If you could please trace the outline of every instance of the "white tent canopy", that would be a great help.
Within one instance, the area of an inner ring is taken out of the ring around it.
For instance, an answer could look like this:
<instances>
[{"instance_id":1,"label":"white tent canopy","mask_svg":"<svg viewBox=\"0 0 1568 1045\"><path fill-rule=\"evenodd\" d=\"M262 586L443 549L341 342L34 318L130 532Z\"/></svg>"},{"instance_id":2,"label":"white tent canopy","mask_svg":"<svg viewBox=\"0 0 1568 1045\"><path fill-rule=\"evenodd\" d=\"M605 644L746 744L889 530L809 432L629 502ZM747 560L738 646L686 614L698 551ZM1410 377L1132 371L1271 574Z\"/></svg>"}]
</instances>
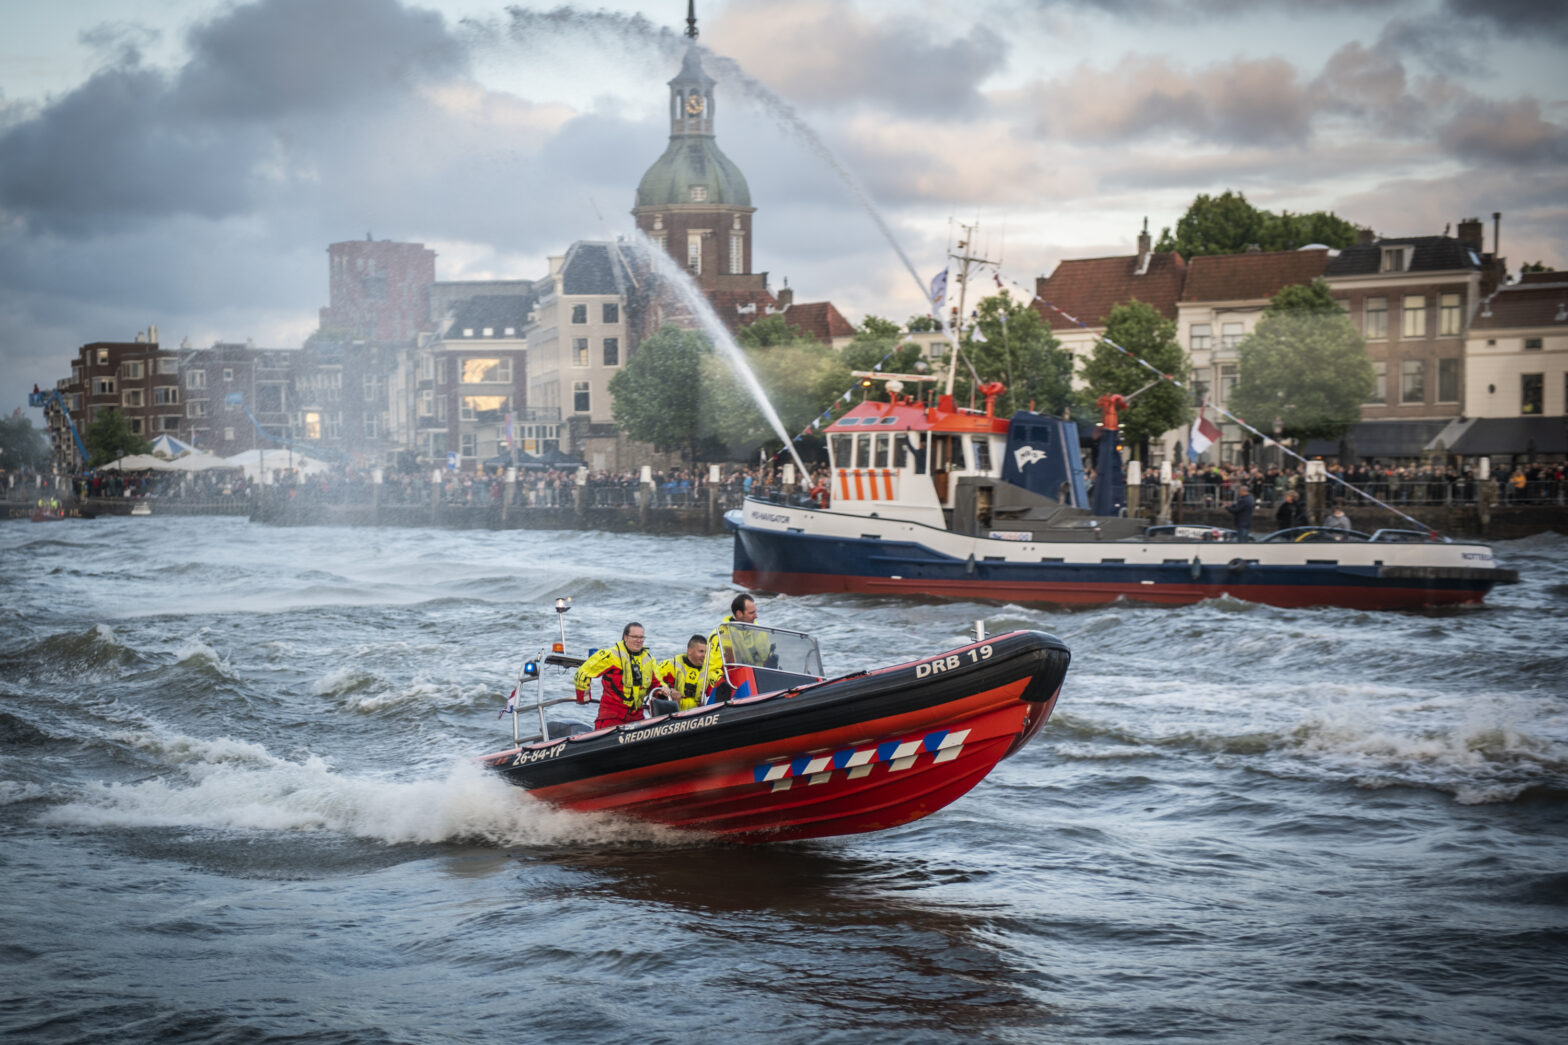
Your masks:
<instances>
[{"instance_id":1,"label":"white tent canopy","mask_svg":"<svg viewBox=\"0 0 1568 1045\"><path fill-rule=\"evenodd\" d=\"M205 452L193 452L167 463L166 470L186 472L197 472L218 469L232 469L238 467L213 454Z\"/></svg>"},{"instance_id":2,"label":"white tent canopy","mask_svg":"<svg viewBox=\"0 0 1568 1045\"><path fill-rule=\"evenodd\" d=\"M170 470L173 463L146 453L138 455L128 455L101 466L101 470L135 471L150 470Z\"/></svg>"},{"instance_id":3,"label":"white tent canopy","mask_svg":"<svg viewBox=\"0 0 1568 1045\"><path fill-rule=\"evenodd\" d=\"M171 435L165 433L157 436L152 442L151 454L172 458L199 452L197 448L192 444L182 441Z\"/></svg>"},{"instance_id":4,"label":"white tent canopy","mask_svg":"<svg viewBox=\"0 0 1568 1045\"><path fill-rule=\"evenodd\" d=\"M275 471L286 471L292 469L306 475L327 471L331 466L326 463L285 448L268 448L261 450L245 451L223 459L226 466L243 468L247 477L254 479L264 473L269 477Z\"/></svg>"}]
</instances>

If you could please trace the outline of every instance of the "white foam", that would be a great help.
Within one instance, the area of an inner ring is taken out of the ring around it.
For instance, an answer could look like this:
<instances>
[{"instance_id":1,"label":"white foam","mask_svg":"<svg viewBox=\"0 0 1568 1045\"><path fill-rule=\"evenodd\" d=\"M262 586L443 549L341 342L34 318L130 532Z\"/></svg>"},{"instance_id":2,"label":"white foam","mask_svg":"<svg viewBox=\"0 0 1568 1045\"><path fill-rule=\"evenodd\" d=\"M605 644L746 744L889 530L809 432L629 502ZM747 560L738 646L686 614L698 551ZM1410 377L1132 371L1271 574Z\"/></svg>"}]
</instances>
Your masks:
<instances>
[{"instance_id":1,"label":"white foam","mask_svg":"<svg viewBox=\"0 0 1568 1045\"><path fill-rule=\"evenodd\" d=\"M167 776L128 784L90 784L76 799L45 812L44 822L99 828L163 827L292 832L326 831L393 844L482 841L500 845L600 844L648 841L680 843L680 833L603 815L569 813L539 802L472 760L460 760L438 777L407 780L340 772L316 755L293 761L272 756L262 745L225 738L210 740L142 734L122 738L136 746L156 751L175 767Z\"/></svg>"}]
</instances>

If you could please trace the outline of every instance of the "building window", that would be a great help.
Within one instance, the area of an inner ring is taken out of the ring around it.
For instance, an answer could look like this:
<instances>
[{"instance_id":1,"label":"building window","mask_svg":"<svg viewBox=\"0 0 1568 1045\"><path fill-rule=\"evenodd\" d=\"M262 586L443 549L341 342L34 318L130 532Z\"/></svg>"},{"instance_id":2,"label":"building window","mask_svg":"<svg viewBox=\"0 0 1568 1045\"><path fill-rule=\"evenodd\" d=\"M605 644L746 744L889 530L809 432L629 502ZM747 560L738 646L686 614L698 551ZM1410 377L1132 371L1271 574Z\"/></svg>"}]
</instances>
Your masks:
<instances>
[{"instance_id":1,"label":"building window","mask_svg":"<svg viewBox=\"0 0 1568 1045\"><path fill-rule=\"evenodd\" d=\"M223 437L226 442L233 442L235 438L235 429L231 427L225 427L223 430Z\"/></svg>"},{"instance_id":2,"label":"building window","mask_svg":"<svg viewBox=\"0 0 1568 1045\"><path fill-rule=\"evenodd\" d=\"M1440 295L1439 304L1439 336L1456 336L1460 334L1461 322L1461 296L1456 293L1446 293Z\"/></svg>"},{"instance_id":3,"label":"building window","mask_svg":"<svg viewBox=\"0 0 1568 1045\"><path fill-rule=\"evenodd\" d=\"M180 402L178 386L168 385L170 386L158 386L153 389L153 401L155 405L176 405Z\"/></svg>"},{"instance_id":4,"label":"building window","mask_svg":"<svg viewBox=\"0 0 1568 1045\"><path fill-rule=\"evenodd\" d=\"M707 187L703 185L694 185L690 187L690 198L691 202L705 202L708 198Z\"/></svg>"},{"instance_id":5,"label":"building window","mask_svg":"<svg viewBox=\"0 0 1568 1045\"><path fill-rule=\"evenodd\" d=\"M130 430L133 434L140 435L144 433L144 422L142 417L129 417L128 422Z\"/></svg>"},{"instance_id":6,"label":"building window","mask_svg":"<svg viewBox=\"0 0 1568 1045\"><path fill-rule=\"evenodd\" d=\"M157 363L156 372L160 374L177 374L179 369L179 360L173 356L163 356L158 359Z\"/></svg>"},{"instance_id":7,"label":"building window","mask_svg":"<svg viewBox=\"0 0 1568 1045\"><path fill-rule=\"evenodd\" d=\"M660 233L652 237L652 238L659 252L663 253L667 253L667 238L665 233Z\"/></svg>"},{"instance_id":8,"label":"building window","mask_svg":"<svg viewBox=\"0 0 1568 1045\"><path fill-rule=\"evenodd\" d=\"M92 392L93 396L111 395L115 394L117 389L115 378L101 377L93 379L92 388Z\"/></svg>"},{"instance_id":9,"label":"building window","mask_svg":"<svg viewBox=\"0 0 1568 1045\"><path fill-rule=\"evenodd\" d=\"M192 418L203 418L208 416L208 405L206 401L200 400L187 401L187 417Z\"/></svg>"},{"instance_id":10,"label":"building window","mask_svg":"<svg viewBox=\"0 0 1568 1045\"><path fill-rule=\"evenodd\" d=\"M1237 364L1226 363L1219 366L1218 398L1217 402L1222 405L1230 400L1231 395L1238 381L1238 368Z\"/></svg>"},{"instance_id":11,"label":"building window","mask_svg":"<svg viewBox=\"0 0 1568 1045\"><path fill-rule=\"evenodd\" d=\"M463 328L462 336L466 338L470 338L474 336L474 328Z\"/></svg>"},{"instance_id":12,"label":"building window","mask_svg":"<svg viewBox=\"0 0 1568 1045\"><path fill-rule=\"evenodd\" d=\"M572 324L584 324L588 322L587 317L587 304L577 304L572 307L571 320Z\"/></svg>"},{"instance_id":13,"label":"building window","mask_svg":"<svg viewBox=\"0 0 1568 1045\"><path fill-rule=\"evenodd\" d=\"M730 243L729 258L729 274L742 274L744 270L744 236L740 234L732 234L729 238Z\"/></svg>"},{"instance_id":14,"label":"building window","mask_svg":"<svg viewBox=\"0 0 1568 1045\"><path fill-rule=\"evenodd\" d=\"M460 420L465 421L474 421L476 416L474 404L476 397L464 396L460 401Z\"/></svg>"},{"instance_id":15,"label":"building window","mask_svg":"<svg viewBox=\"0 0 1568 1045\"><path fill-rule=\"evenodd\" d=\"M1406 295L1403 300L1402 309L1402 338L1418 338L1426 336L1426 298L1422 295Z\"/></svg>"},{"instance_id":16,"label":"building window","mask_svg":"<svg viewBox=\"0 0 1568 1045\"><path fill-rule=\"evenodd\" d=\"M97 365L101 366L109 364L109 353L108 349L99 349L97 355Z\"/></svg>"},{"instance_id":17,"label":"building window","mask_svg":"<svg viewBox=\"0 0 1568 1045\"><path fill-rule=\"evenodd\" d=\"M1459 401L1460 383L1460 360L1456 358L1438 359L1438 402L1455 402Z\"/></svg>"},{"instance_id":18,"label":"building window","mask_svg":"<svg viewBox=\"0 0 1568 1045\"><path fill-rule=\"evenodd\" d=\"M378 437L378 419L376 415L372 414L366 414L363 420L365 438L374 439Z\"/></svg>"},{"instance_id":19,"label":"building window","mask_svg":"<svg viewBox=\"0 0 1568 1045\"><path fill-rule=\"evenodd\" d=\"M573 410L577 413L589 413L591 408L590 382L580 381L574 383Z\"/></svg>"},{"instance_id":20,"label":"building window","mask_svg":"<svg viewBox=\"0 0 1568 1045\"><path fill-rule=\"evenodd\" d=\"M1424 360L1402 360L1401 365L1401 391L1400 402L1406 404L1417 404L1425 402L1425 389L1424 385L1425 369Z\"/></svg>"},{"instance_id":21,"label":"building window","mask_svg":"<svg viewBox=\"0 0 1568 1045\"><path fill-rule=\"evenodd\" d=\"M127 389L122 391L121 395L122 399L122 405L129 408L144 406L144 394L142 389Z\"/></svg>"},{"instance_id":22,"label":"building window","mask_svg":"<svg viewBox=\"0 0 1568 1045\"><path fill-rule=\"evenodd\" d=\"M473 433L462 433L460 436L460 456L466 458L472 458L477 456L476 451L476 435Z\"/></svg>"},{"instance_id":23,"label":"building window","mask_svg":"<svg viewBox=\"0 0 1568 1045\"><path fill-rule=\"evenodd\" d=\"M191 370L186 373L186 385L187 389L205 389L207 385L206 379L207 375L206 370Z\"/></svg>"},{"instance_id":24,"label":"building window","mask_svg":"<svg viewBox=\"0 0 1568 1045\"><path fill-rule=\"evenodd\" d=\"M1521 374L1521 414L1540 415L1543 409L1544 387L1544 374Z\"/></svg>"},{"instance_id":25,"label":"building window","mask_svg":"<svg viewBox=\"0 0 1568 1045\"><path fill-rule=\"evenodd\" d=\"M462 360L461 379L463 384L492 383L508 380L501 377L501 359L496 357L470 357Z\"/></svg>"},{"instance_id":26,"label":"building window","mask_svg":"<svg viewBox=\"0 0 1568 1045\"><path fill-rule=\"evenodd\" d=\"M1212 346L1212 324L1193 324L1190 328L1190 351L1210 350Z\"/></svg>"},{"instance_id":27,"label":"building window","mask_svg":"<svg viewBox=\"0 0 1568 1045\"><path fill-rule=\"evenodd\" d=\"M483 330L483 337L494 337L494 327L484 327Z\"/></svg>"},{"instance_id":28,"label":"building window","mask_svg":"<svg viewBox=\"0 0 1568 1045\"><path fill-rule=\"evenodd\" d=\"M121 363L120 370L120 376L122 380L139 380L143 378L144 374L144 367L142 361L127 361Z\"/></svg>"},{"instance_id":29,"label":"building window","mask_svg":"<svg viewBox=\"0 0 1568 1045\"><path fill-rule=\"evenodd\" d=\"M1387 297L1367 297L1364 303L1364 336L1369 339L1383 339L1387 337Z\"/></svg>"},{"instance_id":30,"label":"building window","mask_svg":"<svg viewBox=\"0 0 1568 1045\"><path fill-rule=\"evenodd\" d=\"M1530 351L1542 350L1544 340L1540 337L1526 337L1523 342L1523 346L1525 350Z\"/></svg>"},{"instance_id":31,"label":"building window","mask_svg":"<svg viewBox=\"0 0 1568 1045\"><path fill-rule=\"evenodd\" d=\"M572 366L577 367L586 367L590 366L589 351L589 338L574 338L572 345Z\"/></svg>"},{"instance_id":32,"label":"building window","mask_svg":"<svg viewBox=\"0 0 1568 1045\"><path fill-rule=\"evenodd\" d=\"M701 233L688 233L688 254L687 261L689 270L694 274L700 275L702 270L702 256Z\"/></svg>"},{"instance_id":33,"label":"building window","mask_svg":"<svg viewBox=\"0 0 1568 1045\"><path fill-rule=\"evenodd\" d=\"M179 415L163 415L161 418L161 426L163 431L177 431L180 424L180 419Z\"/></svg>"},{"instance_id":34,"label":"building window","mask_svg":"<svg viewBox=\"0 0 1568 1045\"><path fill-rule=\"evenodd\" d=\"M513 361L510 356L503 356L498 361L495 380L499 383L504 383L509 384L513 381L512 367Z\"/></svg>"},{"instance_id":35,"label":"building window","mask_svg":"<svg viewBox=\"0 0 1568 1045\"><path fill-rule=\"evenodd\" d=\"M232 368L223 368L222 378L224 382L231 382L234 376L234 372Z\"/></svg>"},{"instance_id":36,"label":"building window","mask_svg":"<svg viewBox=\"0 0 1568 1045\"><path fill-rule=\"evenodd\" d=\"M1222 324L1222 349L1235 349L1244 335L1243 330L1244 324L1240 322L1227 322Z\"/></svg>"},{"instance_id":37,"label":"building window","mask_svg":"<svg viewBox=\"0 0 1568 1045\"><path fill-rule=\"evenodd\" d=\"M618 303L604 303L602 306L602 322L606 324L614 324L619 322L619 307Z\"/></svg>"},{"instance_id":38,"label":"building window","mask_svg":"<svg viewBox=\"0 0 1568 1045\"><path fill-rule=\"evenodd\" d=\"M1387 363L1382 361L1373 361L1372 364L1375 381L1373 393L1366 403L1373 404L1387 404Z\"/></svg>"},{"instance_id":39,"label":"building window","mask_svg":"<svg viewBox=\"0 0 1568 1045\"><path fill-rule=\"evenodd\" d=\"M607 367L615 367L619 365L618 338L604 338L603 343L603 365Z\"/></svg>"},{"instance_id":40,"label":"building window","mask_svg":"<svg viewBox=\"0 0 1568 1045\"><path fill-rule=\"evenodd\" d=\"M504 328L504 336L510 338L515 336L515 327L509 326Z\"/></svg>"},{"instance_id":41,"label":"building window","mask_svg":"<svg viewBox=\"0 0 1568 1045\"><path fill-rule=\"evenodd\" d=\"M1381 271L1388 273L1397 273L1406 271L1406 247L1387 247L1382 249L1382 260Z\"/></svg>"},{"instance_id":42,"label":"building window","mask_svg":"<svg viewBox=\"0 0 1568 1045\"><path fill-rule=\"evenodd\" d=\"M371 402L376 398L377 388L377 379L375 375L371 374L363 374L362 398L364 402Z\"/></svg>"},{"instance_id":43,"label":"building window","mask_svg":"<svg viewBox=\"0 0 1568 1045\"><path fill-rule=\"evenodd\" d=\"M446 397L442 396L435 399L435 411L437 422L444 422L447 420L448 408L448 401Z\"/></svg>"},{"instance_id":44,"label":"building window","mask_svg":"<svg viewBox=\"0 0 1568 1045\"><path fill-rule=\"evenodd\" d=\"M426 389L421 392L418 412L420 417L429 417L433 415L434 411L434 397L433 390Z\"/></svg>"},{"instance_id":45,"label":"building window","mask_svg":"<svg viewBox=\"0 0 1568 1045\"><path fill-rule=\"evenodd\" d=\"M421 371L420 376L421 380L433 380L435 375L435 361L434 356L428 354L421 357L420 366Z\"/></svg>"}]
</instances>

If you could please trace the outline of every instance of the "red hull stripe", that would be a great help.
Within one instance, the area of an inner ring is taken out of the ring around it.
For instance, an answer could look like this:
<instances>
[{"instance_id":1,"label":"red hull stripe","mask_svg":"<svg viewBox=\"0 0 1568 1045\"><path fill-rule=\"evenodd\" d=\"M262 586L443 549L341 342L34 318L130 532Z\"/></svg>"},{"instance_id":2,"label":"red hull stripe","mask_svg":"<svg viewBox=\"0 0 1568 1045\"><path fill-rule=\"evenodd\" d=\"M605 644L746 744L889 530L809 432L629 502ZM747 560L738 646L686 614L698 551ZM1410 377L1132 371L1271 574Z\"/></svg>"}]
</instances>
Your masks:
<instances>
[{"instance_id":1,"label":"red hull stripe","mask_svg":"<svg viewBox=\"0 0 1568 1045\"><path fill-rule=\"evenodd\" d=\"M918 594L963 599L979 599L1064 605L1103 604L1122 598L1132 601L1171 605L1186 605L1226 595L1253 602L1287 608L1330 605L1370 609L1396 609L1483 602L1484 592L1420 588L1312 585L1207 585L1193 584L1063 583L1037 584L1003 581L900 579L833 574L789 573L736 570L732 576L738 587L793 595L831 593Z\"/></svg>"}]
</instances>

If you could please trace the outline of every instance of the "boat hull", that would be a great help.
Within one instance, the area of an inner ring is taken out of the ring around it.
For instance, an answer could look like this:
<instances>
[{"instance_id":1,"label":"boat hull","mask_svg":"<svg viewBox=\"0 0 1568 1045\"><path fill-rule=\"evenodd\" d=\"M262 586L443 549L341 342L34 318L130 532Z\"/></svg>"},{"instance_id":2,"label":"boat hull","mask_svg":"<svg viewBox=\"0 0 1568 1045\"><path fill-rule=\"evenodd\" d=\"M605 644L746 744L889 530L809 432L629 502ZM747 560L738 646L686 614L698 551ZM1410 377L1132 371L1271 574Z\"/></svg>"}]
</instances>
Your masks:
<instances>
[{"instance_id":1,"label":"boat hull","mask_svg":"<svg viewBox=\"0 0 1568 1045\"><path fill-rule=\"evenodd\" d=\"M879 671L695 709L662 718L485 756L484 761L540 799L574 810L606 812L743 841L777 841L866 832L894 827L929 815L965 794L1007 755L1019 749L1050 718L1071 655L1057 639L1035 632L1017 632Z\"/></svg>"},{"instance_id":2,"label":"boat hull","mask_svg":"<svg viewBox=\"0 0 1568 1045\"><path fill-rule=\"evenodd\" d=\"M1190 604L1224 595L1279 607L1338 606L1366 609L1402 609L1480 603L1494 584L1513 580L1512 572L1491 567L1491 551L1483 546L1385 543L1291 545L1205 542L1068 542L1020 546L1018 542L957 536L938 531L927 541L920 532L931 528L879 520L855 519L855 529L894 528L910 533L908 539L813 532L809 524L831 514L822 512L789 530L740 524L734 532L733 580L746 589L793 594L842 593L917 595L1058 605L1104 604L1121 599L1164 605Z\"/></svg>"}]
</instances>

